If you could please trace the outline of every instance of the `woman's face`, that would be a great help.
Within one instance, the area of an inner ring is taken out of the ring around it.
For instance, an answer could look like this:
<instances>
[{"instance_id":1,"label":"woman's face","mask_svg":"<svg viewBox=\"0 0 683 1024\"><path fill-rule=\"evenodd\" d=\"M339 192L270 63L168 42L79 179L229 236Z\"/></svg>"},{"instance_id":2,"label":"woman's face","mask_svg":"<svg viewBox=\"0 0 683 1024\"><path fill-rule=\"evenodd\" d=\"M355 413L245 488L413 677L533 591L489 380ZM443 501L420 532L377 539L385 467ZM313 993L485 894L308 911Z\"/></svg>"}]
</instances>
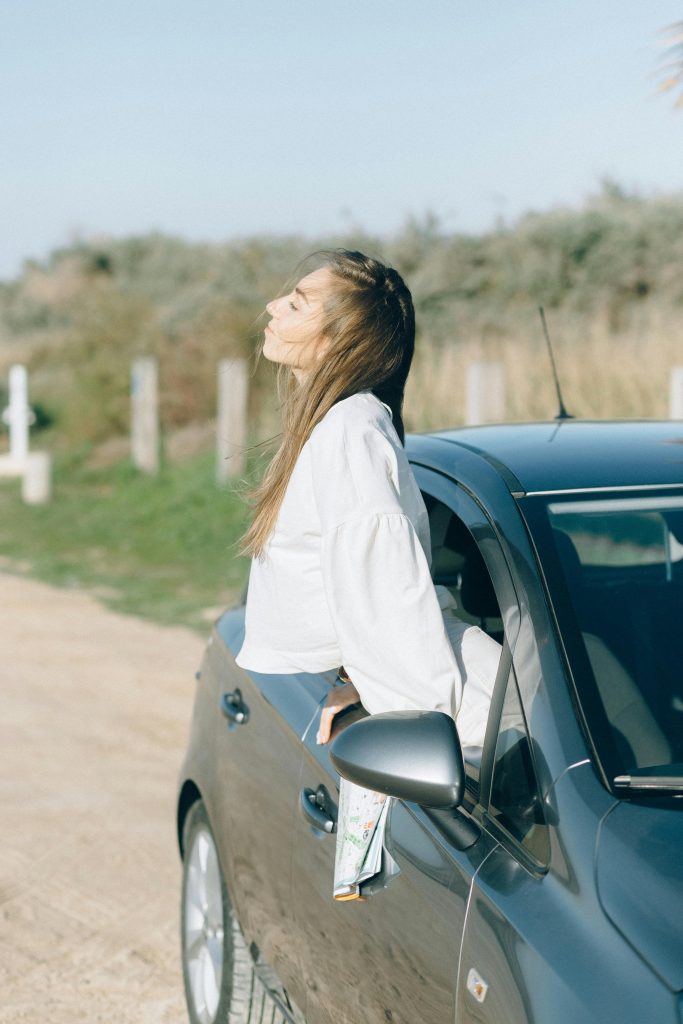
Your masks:
<instances>
[{"instance_id":1,"label":"woman's face","mask_svg":"<svg viewBox=\"0 0 683 1024\"><path fill-rule=\"evenodd\" d=\"M324 301L331 287L331 272L324 267L303 277L289 294L273 300L267 304L266 309L272 319L265 329L263 353L270 360L290 366L300 383L325 352L327 345L321 334Z\"/></svg>"}]
</instances>

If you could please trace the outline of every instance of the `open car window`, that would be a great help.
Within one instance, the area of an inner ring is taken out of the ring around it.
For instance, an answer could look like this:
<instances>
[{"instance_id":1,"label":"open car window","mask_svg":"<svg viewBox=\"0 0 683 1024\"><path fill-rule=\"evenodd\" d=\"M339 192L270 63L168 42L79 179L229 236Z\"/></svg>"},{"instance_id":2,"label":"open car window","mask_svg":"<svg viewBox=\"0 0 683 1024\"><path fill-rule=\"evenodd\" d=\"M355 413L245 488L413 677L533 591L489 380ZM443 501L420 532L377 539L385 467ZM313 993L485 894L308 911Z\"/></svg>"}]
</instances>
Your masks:
<instances>
[{"instance_id":1,"label":"open car window","mask_svg":"<svg viewBox=\"0 0 683 1024\"><path fill-rule=\"evenodd\" d=\"M463 699L456 721L468 778L468 788L478 798L479 772L492 696L501 662L505 632L501 608L492 577L472 530L450 505L423 489L423 495L429 516L432 551L432 576L435 586L447 588L455 606L446 610L444 620L464 681Z\"/></svg>"},{"instance_id":2,"label":"open car window","mask_svg":"<svg viewBox=\"0 0 683 1024\"><path fill-rule=\"evenodd\" d=\"M456 601L459 617L471 624L476 625L502 645L504 632L501 611L492 580L481 553L471 532L465 524L449 506L428 494L422 494L428 509L432 547L432 576L434 583L446 586Z\"/></svg>"}]
</instances>

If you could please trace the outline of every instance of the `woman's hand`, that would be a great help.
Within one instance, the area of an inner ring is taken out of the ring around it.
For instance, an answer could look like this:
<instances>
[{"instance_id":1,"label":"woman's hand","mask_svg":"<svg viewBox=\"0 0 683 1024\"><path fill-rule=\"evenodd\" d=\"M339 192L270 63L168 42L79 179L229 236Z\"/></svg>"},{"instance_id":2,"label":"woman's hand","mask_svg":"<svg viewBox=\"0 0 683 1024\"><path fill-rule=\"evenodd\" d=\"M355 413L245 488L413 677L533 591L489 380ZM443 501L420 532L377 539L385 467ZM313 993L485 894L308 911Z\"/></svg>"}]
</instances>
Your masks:
<instances>
[{"instance_id":1,"label":"woman's hand","mask_svg":"<svg viewBox=\"0 0 683 1024\"><path fill-rule=\"evenodd\" d=\"M330 738L334 718L340 711L353 704L360 702L360 697L352 682L348 682L334 687L330 690L321 713L320 723L316 739L318 744L326 744Z\"/></svg>"}]
</instances>

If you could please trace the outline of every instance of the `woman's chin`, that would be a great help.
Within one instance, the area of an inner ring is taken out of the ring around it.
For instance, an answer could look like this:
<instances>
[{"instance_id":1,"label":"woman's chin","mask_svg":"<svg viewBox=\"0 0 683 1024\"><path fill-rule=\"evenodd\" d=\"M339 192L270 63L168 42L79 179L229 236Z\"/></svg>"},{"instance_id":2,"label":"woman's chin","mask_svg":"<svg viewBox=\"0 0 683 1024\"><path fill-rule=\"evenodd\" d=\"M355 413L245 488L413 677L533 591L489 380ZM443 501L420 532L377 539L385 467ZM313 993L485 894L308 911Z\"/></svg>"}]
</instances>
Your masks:
<instances>
[{"instance_id":1,"label":"woman's chin","mask_svg":"<svg viewBox=\"0 0 683 1024\"><path fill-rule=\"evenodd\" d=\"M268 333L266 334L264 344L262 350L262 354L268 359L274 362L281 362L281 356L278 354L277 347L271 343Z\"/></svg>"},{"instance_id":2,"label":"woman's chin","mask_svg":"<svg viewBox=\"0 0 683 1024\"><path fill-rule=\"evenodd\" d=\"M287 359L287 353L282 351L282 348L275 344L271 343L267 334L263 347L262 353L266 358L275 363L279 363L291 365L291 357Z\"/></svg>"}]
</instances>

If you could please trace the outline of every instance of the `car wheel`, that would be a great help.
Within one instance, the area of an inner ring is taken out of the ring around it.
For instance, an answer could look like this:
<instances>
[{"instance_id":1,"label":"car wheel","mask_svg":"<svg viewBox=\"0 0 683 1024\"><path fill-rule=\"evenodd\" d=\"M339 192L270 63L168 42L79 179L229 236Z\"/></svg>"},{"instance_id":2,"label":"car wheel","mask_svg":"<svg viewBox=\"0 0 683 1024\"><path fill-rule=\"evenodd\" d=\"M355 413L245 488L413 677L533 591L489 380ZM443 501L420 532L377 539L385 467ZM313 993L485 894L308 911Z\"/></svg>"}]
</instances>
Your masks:
<instances>
[{"instance_id":1,"label":"car wheel","mask_svg":"<svg viewBox=\"0 0 683 1024\"><path fill-rule=\"evenodd\" d=\"M181 906L181 944L183 977L190 1024L306 1024L300 1012L289 1000L273 971L262 963L254 963L232 906L219 863L215 840L203 801L197 800L189 810L183 828L183 864Z\"/></svg>"}]
</instances>

